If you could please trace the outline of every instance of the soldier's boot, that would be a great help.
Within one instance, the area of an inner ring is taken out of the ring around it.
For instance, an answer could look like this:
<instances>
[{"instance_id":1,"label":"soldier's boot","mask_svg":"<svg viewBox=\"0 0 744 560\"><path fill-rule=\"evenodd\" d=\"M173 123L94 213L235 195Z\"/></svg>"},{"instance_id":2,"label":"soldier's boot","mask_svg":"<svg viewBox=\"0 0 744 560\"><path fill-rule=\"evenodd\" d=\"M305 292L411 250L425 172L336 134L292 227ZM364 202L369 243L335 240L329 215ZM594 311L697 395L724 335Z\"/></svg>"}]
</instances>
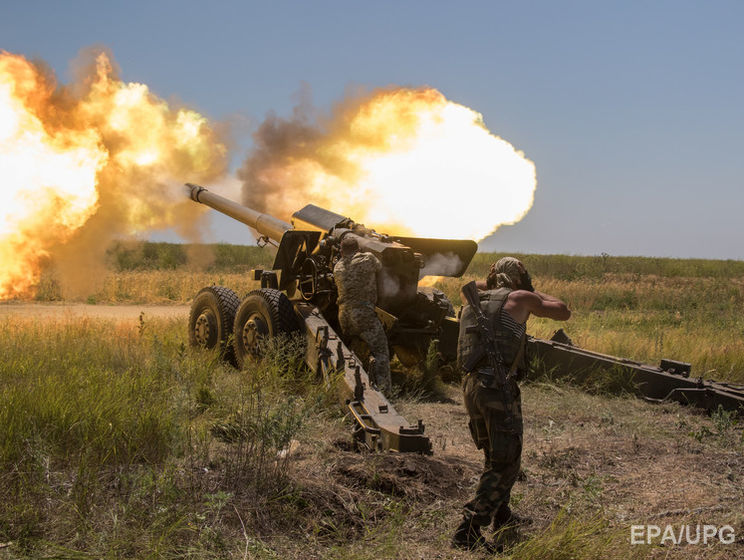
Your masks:
<instances>
[{"instance_id":1,"label":"soldier's boot","mask_svg":"<svg viewBox=\"0 0 744 560\"><path fill-rule=\"evenodd\" d=\"M496 513L493 519L492 528L495 532L505 527L528 525L532 522L532 520L518 515L513 512L507 504L503 504Z\"/></svg>"},{"instance_id":2,"label":"soldier's boot","mask_svg":"<svg viewBox=\"0 0 744 560\"><path fill-rule=\"evenodd\" d=\"M452 547L457 548L471 550L481 549L489 553L499 552L497 547L488 542L485 537L481 534L480 526L476 524L470 519L465 518L457 528L452 539Z\"/></svg>"}]
</instances>

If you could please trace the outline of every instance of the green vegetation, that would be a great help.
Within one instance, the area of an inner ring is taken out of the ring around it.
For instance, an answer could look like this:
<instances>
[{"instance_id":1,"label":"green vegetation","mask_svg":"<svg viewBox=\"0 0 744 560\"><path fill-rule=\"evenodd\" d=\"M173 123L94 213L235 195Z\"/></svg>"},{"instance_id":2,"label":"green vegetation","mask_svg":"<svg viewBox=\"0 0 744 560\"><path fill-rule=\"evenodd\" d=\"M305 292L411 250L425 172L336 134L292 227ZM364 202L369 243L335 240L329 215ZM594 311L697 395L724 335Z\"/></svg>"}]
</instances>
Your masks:
<instances>
[{"instance_id":1,"label":"green vegetation","mask_svg":"<svg viewBox=\"0 0 744 560\"><path fill-rule=\"evenodd\" d=\"M8 318L0 323L1 389L0 468L4 474L0 494L0 542L10 541L17 556L37 557L48 554L70 557L184 557L194 550L218 558L240 523L253 523L256 517L295 507L282 501L293 490L289 483L291 443L305 429L307 415L322 405L326 396L318 384L308 382L297 343L270 344L266 359L252 369L250 377L216 362L214 355L184 348L183 325L170 320L127 324L85 320L78 322L21 321Z\"/></svg>"},{"instance_id":2,"label":"green vegetation","mask_svg":"<svg viewBox=\"0 0 744 560\"><path fill-rule=\"evenodd\" d=\"M350 435L333 393L303 367L297 341L280 340L268 345L265 359L241 373L218 362L213 355L187 348L184 320L159 319L119 320L0 317L0 469L0 558L397 558L450 557L449 540L463 502L469 498L483 460L469 441L458 387L438 379L433 351L421 373L396 370L397 408L409 419L423 418L434 446L434 456L362 455L348 450ZM741 512L744 439L740 415L720 410L707 417L673 404L655 406L623 396L585 393L547 377L524 384L525 445L522 477L513 491L513 505L535 522L521 535L504 535L505 557L516 560L673 557L678 558L734 558L739 550L720 546L665 549L628 544L631 523L730 523L741 533L744 522ZM565 329L577 344L596 350L653 362L664 356L693 362L693 371L721 379L744 380L744 262L524 255L538 288L565 299L575 312ZM256 287L247 270L274 261L268 250L247 247L121 244L108 251L109 272L99 289L79 300L91 303L187 303L202 286L217 282L243 293ZM489 264L501 255L479 254L464 279L440 279L437 284L458 305L460 283L485 275ZM44 276L36 299L48 302L62 298L52 267ZM556 323L532 319L530 332L548 338ZM479 554L459 553L459 558L480 558Z\"/></svg>"},{"instance_id":3,"label":"green vegetation","mask_svg":"<svg viewBox=\"0 0 744 560\"><path fill-rule=\"evenodd\" d=\"M176 320L5 319L0 320L0 421L4 428L0 435L0 544L0 558L421 558L445 551L461 505L468 497L482 461L468 439L456 385L443 388L446 398L440 402L418 401L409 395L429 387L429 376L400 396L397 405L409 418L424 418L436 449L433 457L389 454L363 455L348 451L350 433L331 392L303 367L297 341L280 340L268 345L265 359L242 373L223 365L211 354L186 348L184 325ZM526 479L515 488L514 504L536 521L528 536L506 541L510 559L647 558L648 547L630 547L620 509L636 507L634 481L639 461L647 469L661 449L666 459L656 465L667 481L677 467L695 461L710 487L722 488L717 499L730 499L740 488L741 455L730 456L728 449L744 450L736 416L718 412L710 420L673 405L651 406L638 400L587 395L567 386L535 381L523 387L527 428L524 468ZM736 501L721 520L736 523ZM630 496L605 506L605 494ZM603 468L621 458L627 469Z\"/></svg>"},{"instance_id":4,"label":"green vegetation","mask_svg":"<svg viewBox=\"0 0 744 560\"><path fill-rule=\"evenodd\" d=\"M269 249L259 247L222 244L204 245L187 245L164 243L120 242L114 244L106 253L106 265L108 273L97 279L91 293L85 296L65 297L53 262L45 269L36 290L35 300L42 302L51 301L77 301L93 304L135 304L150 303L159 304L188 303L203 286L214 284L228 285L240 293L255 289L256 285L249 273L252 268L271 268L274 258Z\"/></svg>"},{"instance_id":5,"label":"green vegetation","mask_svg":"<svg viewBox=\"0 0 744 560\"><path fill-rule=\"evenodd\" d=\"M211 271L224 271L237 272L272 262L273 260L268 250L257 246L233 245L224 243L209 245L188 245L168 243L116 242L106 253L107 264L113 271L118 272L141 270L170 270L191 265Z\"/></svg>"},{"instance_id":6,"label":"green vegetation","mask_svg":"<svg viewBox=\"0 0 744 560\"><path fill-rule=\"evenodd\" d=\"M562 280L601 279L607 274L629 274L643 276L698 278L741 279L744 275L744 261L731 260L683 259L648 257L616 257L604 254L597 256L540 255L509 253L523 261L533 276L554 278ZM477 274L484 274L491 263L508 254L506 253L478 253L472 261L469 272Z\"/></svg>"}]
</instances>

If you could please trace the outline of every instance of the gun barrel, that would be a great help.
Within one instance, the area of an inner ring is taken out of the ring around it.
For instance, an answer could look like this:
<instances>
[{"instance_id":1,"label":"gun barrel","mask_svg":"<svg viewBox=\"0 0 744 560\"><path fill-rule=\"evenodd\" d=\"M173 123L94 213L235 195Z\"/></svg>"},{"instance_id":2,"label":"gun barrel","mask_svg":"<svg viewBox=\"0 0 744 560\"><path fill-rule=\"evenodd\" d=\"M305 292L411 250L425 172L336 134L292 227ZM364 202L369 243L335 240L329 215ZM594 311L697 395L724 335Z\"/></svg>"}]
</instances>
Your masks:
<instances>
[{"instance_id":1,"label":"gun barrel","mask_svg":"<svg viewBox=\"0 0 744 560\"><path fill-rule=\"evenodd\" d=\"M256 230L259 234L266 236L275 241L280 241L285 231L293 229L292 225L268 214L262 213L239 204L233 201L213 193L198 185L186 183L187 191L190 198L195 201L206 205L243 223Z\"/></svg>"}]
</instances>

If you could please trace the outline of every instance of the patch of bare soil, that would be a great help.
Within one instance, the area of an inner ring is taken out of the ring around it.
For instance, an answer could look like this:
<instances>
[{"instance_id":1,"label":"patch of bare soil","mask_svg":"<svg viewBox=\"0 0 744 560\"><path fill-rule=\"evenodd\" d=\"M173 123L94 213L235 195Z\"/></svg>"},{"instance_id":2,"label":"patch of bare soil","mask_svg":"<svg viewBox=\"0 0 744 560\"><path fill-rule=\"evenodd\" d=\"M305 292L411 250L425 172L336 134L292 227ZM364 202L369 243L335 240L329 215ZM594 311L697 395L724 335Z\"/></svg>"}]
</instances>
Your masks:
<instances>
[{"instance_id":1,"label":"patch of bare soil","mask_svg":"<svg viewBox=\"0 0 744 560\"><path fill-rule=\"evenodd\" d=\"M478 463L455 456L427 456L411 454L377 453L360 453L339 449L338 441L323 443L313 451L299 451L295 458L292 495L288 497L298 513L291 531L302 530L307 536L325 542L340 542L361 537L392 517L426 509L440 509L443 504L463 502L469 489L469 482L481 467Z\"/></svg>"},{"instance_id":2,"label":"patch of bare soil","mask_svg":"<svg viewBox=\"0 0 744 560\"><path fill-rule=\"evenodd\" d=\"M529 384L522 388L525 428L522 473L513 490L512 505L517 512L533 521L525 534L526 538L548 528L562 510L576 516L597 515L608 520L611 529L630 535L631 525L646 524L666 525L695 524L732 525L740 542L726 546L677 546L672 553L674 558L735 558L744 556L744 442L741 426L718 430L709 417L693 409L675 405L654 405L635 398L608 398L586 394L573 387ZM441 506L447 510L448 523L437 528L448 533L454 529L462 503L470 498L480 473L482 456L473 445L466 426L467 418L459 391L453 387L451 397L458 403L402 403L397 408L410 419L423 418L434 441L436 458L446 462L456 459L468 468L449 470L448 476L456 477L464 491L450 493ZM658 553L670 554L668 547Z\"/></svg>"},{"instance_id":3,"label":"patch of bare soil","mask_svg":"<svg viewBox=\"0 0 744 560\"><path fill-rule=\"evenodd\" d=\"M467 490L462 480L468 480L476 474L479 468L478 464L459 457L446 455L434 457L411 454L343 454L337 458L330 471L336 481L349 488L374 490L382 493L414 500L419 504L427 504L436 500L450 500L462 498Z\"/></svg>"},{"instance_id":4,"label":"patch of bare soil","mask_svg":"<svg viewBox=\"0 0 744 560\"><path fill-rule=\"evenodd\" d=\"M100 305L78 304L21 303L13 302L1 302L0 307L0 317L40 318L72 319L81 317L122 320L138 320L141 314L145 313L145 318L187 318L189 311L189 306L183 305Z\"/></svg>"}]
</instances>

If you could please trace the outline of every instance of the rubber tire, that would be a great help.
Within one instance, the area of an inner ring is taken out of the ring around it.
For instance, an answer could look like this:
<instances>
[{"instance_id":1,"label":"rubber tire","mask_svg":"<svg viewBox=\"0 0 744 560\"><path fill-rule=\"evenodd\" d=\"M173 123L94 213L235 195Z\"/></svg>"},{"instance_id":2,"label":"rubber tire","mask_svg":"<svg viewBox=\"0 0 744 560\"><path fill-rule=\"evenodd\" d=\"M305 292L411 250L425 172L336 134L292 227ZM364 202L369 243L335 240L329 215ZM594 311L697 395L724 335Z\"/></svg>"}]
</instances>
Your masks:
<instances>
[{"instance_id":1,"label":"rubber tire","mask_svg":"<svg viewBox=\"0 0 744 560\"><path fill-rule=\"evenodd\" d=\"M238 367L242 369L253 360L260 359L260 350L256 347L251 347L251 341L247 342L245 333L246 323L253 319L255 342L252 344L259 344L263 336L272 337L285 333L289 334L300 330L300 324L292 303L282 291L274 289L265 288L250 292L241 303L235 316L233 332L233 341L234 353Z\"/></svg>"},{"instance_id":2,"label":"rubber tire","mask_svg":"<svg viewBox=\"0 0 744 560\"><path fill-rule=\"evenodd\" d=\"M189 319L189 342L192 347L201 347L209 349L217 348L222 359L235 365L234 349L231 341L235 316L240 303L238 296L233 290L220 286L211 286L201 289L192 302ZM205 333L197 334L197 322L202 315L208 318L211 316L213 323L209 326L214 328L214 332L209 332L205 339Z\"/></svg>"}]
</instances>

